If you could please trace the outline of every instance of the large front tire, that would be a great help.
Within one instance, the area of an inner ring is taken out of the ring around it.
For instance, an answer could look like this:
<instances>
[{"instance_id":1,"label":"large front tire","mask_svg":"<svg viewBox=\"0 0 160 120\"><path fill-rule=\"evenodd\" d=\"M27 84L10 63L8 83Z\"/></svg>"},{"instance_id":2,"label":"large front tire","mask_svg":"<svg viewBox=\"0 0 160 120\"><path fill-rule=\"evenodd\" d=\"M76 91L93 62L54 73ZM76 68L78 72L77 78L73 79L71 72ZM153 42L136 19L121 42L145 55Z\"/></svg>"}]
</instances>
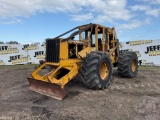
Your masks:
<instances>
[{"instance_id":1,"label":"large front tire","mask_svg":"<svg viewBox=\"0 0 160 120\"><path fill-rule=\"evenodd\" d=\"M104 52L100 51L92 51L89 55L88 53L82 64L82 66L80 70L81 77L82 77L81 79L84 84L89 88L94 89L105 89L109 84L111 80L112 76L112 63L109 55Z\"/></svg>"}]
</instances>

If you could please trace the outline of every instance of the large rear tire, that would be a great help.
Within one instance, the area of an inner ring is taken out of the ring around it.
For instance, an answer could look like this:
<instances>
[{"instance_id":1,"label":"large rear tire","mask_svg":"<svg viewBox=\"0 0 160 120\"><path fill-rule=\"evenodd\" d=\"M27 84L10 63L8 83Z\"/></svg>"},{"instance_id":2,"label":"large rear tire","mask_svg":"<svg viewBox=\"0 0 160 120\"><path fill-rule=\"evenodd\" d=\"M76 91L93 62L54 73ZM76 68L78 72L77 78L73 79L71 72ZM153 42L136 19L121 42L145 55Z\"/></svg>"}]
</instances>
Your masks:
<instances>
[{"instance_id":1,"label":"large rear tire","mask_svg":"<svg viewBox=\"0 0 160 120\"><path fill-rule=\"evenodd\" d=\"M105 89L109 84L111 80L112 76L112 63L109 55L104 52L100 51L92 51L89 55L88 53L82 64L82 66L80 70L81 79L85 86L89 87L87 88L96 89Z\"/></svg>"},{"instance_id":2,"label":"large rear tire","mask_svg":"<svg viewBox=\"0 0 160 120\"><path fill-rule=\"evenodd\" d=\"M118 66L117 64L118 69L118 73L121 77L125 77L132 78L136 76L137 75L138 67L138 58L136 53L131 51L127 51L129 52L125 52L119 55Z\"/></svg>"}]
</instances>

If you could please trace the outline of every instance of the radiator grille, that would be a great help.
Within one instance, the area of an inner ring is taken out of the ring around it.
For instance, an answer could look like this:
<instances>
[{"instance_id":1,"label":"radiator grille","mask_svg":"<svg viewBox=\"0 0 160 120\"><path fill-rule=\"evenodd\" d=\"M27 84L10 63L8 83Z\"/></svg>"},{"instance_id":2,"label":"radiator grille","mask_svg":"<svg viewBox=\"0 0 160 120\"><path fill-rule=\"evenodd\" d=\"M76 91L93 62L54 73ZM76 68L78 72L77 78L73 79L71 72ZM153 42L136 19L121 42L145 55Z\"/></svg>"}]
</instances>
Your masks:
<instances>
[{"instance_id":1,"label":"radiator grille","mask_svg":"<svg viewBox=\"0 0 160 120\"><path fill-rule=\"evenodd\" d=\"M46 62L59 62L59 57L60 51L59 53L60 49L60 40L58 39L47 39L46 42Z\"/></svg>"}]
</instances>

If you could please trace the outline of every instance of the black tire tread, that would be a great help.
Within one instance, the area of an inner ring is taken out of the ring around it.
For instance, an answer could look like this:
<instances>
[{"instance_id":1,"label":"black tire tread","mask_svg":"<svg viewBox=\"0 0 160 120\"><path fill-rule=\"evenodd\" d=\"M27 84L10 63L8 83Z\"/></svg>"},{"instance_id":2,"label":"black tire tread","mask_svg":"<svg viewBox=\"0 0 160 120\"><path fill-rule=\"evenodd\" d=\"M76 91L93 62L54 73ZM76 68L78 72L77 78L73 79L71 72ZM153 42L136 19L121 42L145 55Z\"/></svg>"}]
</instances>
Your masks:
<instances>
[{"instance_id":1,"label":"black tire tread","mask_svg":"<svg viewBox=\"0 0 160 120\"><path fill-rule=\"evenodd\" d=\"M88 53L82 64L82 66L80 70L81 79L84 84L89 88L94 89L104 89L106 88L110 81L109 79L109 82L108 81L107 85L103 84L100 83L98 76L98 74L96 74L97 69L96 67L101 59L102 57L106 56L110 57L109 56L109 55L104 52L100 51L92 51L89 55ZM110 58L109 58L110 62L111 65L111 61Z\"/></svg>"},{"instance_id":2,"label":"black tire tread","mask_svg":"<svg viewBox=\"0 0 160 120\"><path fill-rule=\"evenodd\" d=\"M118 66L117 64L118 70L118 74L122 77L126 77L131 78L136 76L137 75L138 67L138 58L136 53L131 51L130 51L123 53L119 55ZM137 67L135 72L134 73L129 70L129 68L131 60L132 60L135 59L137 64Z\"/></svg>"}]
</instances>

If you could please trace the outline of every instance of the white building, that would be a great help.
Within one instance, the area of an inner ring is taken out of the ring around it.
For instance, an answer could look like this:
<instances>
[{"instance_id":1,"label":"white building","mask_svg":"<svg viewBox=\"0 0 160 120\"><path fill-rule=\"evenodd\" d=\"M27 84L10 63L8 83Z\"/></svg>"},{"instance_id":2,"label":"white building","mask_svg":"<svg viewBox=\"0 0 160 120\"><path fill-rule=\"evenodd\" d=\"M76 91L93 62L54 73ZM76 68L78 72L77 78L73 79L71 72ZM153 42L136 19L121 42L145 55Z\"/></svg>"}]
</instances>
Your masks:
<instances>
[{"instance_id":1,"label":"white building","mask_svg":"<svg viewBox=\"0 0 160 120\"><path fill-rule=\"evenodd\" d=\"M130 51L135 51L137 54L139 58L137 59L139 59L139 63L141 63L143 65L153 65L160 66L160 40L140 40L136 41L122 42L121 45L123 47L119 48L122 50L119 52L123 53L121 52Z\"/></svg>"},{"instance_id":2,"label":"white building","mask_svg":"<svg viewBox=\"0 0 160 120\"><path fill-rule=\"evenodd\" d=\"M32 64L39 64L39 60L45 58L45 44L36 43L34 44L28 44L24 45L14 44L0 44L0 65L6 65L23 64L29 63ZM139 63L141 63L143 65L153 65L160 66L160 40L140 40L136 41L120 42L120 51L121 53L127 51L135 51L137 54L139 58Z\"/></svg>"}]
</instances>

